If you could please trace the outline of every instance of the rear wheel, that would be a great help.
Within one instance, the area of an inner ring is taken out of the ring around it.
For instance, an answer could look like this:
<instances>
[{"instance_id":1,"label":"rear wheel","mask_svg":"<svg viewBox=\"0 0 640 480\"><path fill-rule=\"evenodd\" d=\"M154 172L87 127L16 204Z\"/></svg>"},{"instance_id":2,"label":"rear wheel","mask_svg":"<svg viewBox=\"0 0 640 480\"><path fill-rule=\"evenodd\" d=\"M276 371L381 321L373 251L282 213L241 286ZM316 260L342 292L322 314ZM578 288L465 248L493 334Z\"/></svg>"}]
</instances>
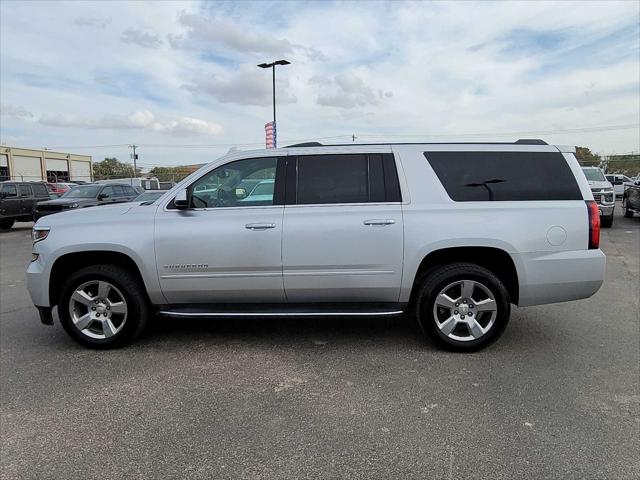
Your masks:
<instances>
[{"instance_id":1,"label":"rear wheel","mask_svg":"<svg viewBox=\"0 0 640 480\"><path fill-rule=\"evenodd\" d=\"M116 348L124 345L134 339L144 328L150 315L150 309L146 295L137 278L128 270L120 266L104 264L86 267L72 274L64 284L58 306L59 317L64 328L73 339L85 346L98 349Z\"/></svg>"},{"instance_id":2,"label":"rear wheel","mask_svg":"<svg viewBox=\"0 0 640 480\"><path fill-rule=\"evenodd\" d=\"M13 218L12 220L8 220L0 221L0 229L9 229L13 226L14 222Z\"/></svg>"},{"instance_id":3,"label":"rear wheel","mask_svg":"<svg viewBox=\"0 0 640 480\"><path fill-rule=\"evenodd\" d=\"M510 305L507 290L499 279L490 271L477 265L468 263L456 263L441 267L431 273L423 282L418 293L416 307L418 323L425 334L439 346L448 350L463 351L474 351L485 347L497 339L503 332L508 322L510 314Z\"/></svg>"}]
</instances>

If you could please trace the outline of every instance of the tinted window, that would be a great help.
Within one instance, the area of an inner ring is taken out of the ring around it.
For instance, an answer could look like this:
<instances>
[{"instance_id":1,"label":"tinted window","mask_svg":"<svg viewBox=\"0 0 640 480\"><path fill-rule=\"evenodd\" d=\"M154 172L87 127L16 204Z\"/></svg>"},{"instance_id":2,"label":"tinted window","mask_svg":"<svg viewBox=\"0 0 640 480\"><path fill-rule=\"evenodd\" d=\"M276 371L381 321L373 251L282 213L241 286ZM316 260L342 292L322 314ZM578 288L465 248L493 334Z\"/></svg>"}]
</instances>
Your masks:
<instances>
[{"instance_id":1,"label":"tinted window","mask_svg":"<svg viewBox=\"0 0 640 480\"><path fill-rule=\"evenodd\" d=\"M99 193L104 197L102 198L112 198L115 196L114 187L110 186L106 187Z\"/></svg>"},{"instance_id":2,"label":"tinted window","mask_svg":"<svg viewBox=\"0 0 640 480\"><path fill-rule=\"evenodd\" d=\"M63 194L61 198L95 198L98 194L100 187L96 185L89 185L85 186L80 186L74 187L64 194Z\"/></svg>"},{"instance_id":3,"label":"tinted window","mask_svg":"<svg viewBox=\"0 0 640 480\"><path fill-rule=\"evenodd\" d=\"M48 196L48 191L44 184L33 184L32 187L35 195L38 196Z\"/></svg>"},{"instance_id":4,"label":"tinted window","mask_svg":"<svg viewBox=\"0 0 640 480\"><path fill-rule=\"evenodd\" d=\"M367 156L363 154L353 155L315 155L298 157L297 176L297 204L303 204L362 203L369 202L368 181L368 163Z\"/></svg>"},{"instance_id":5,"label":"tinted window","mask_svg":"<svg viewBox=\"0 0 640 480\"><path fill-rule=\"evenodd\" d=\"M126 195L124 187L120 186L114 186L115 195L119 197L124 196Z\"/></svg>"},{"instance_id":6,"label":"tinted window","mask_svg":"<svg viewBox=\"0 0 640 480\"><path fill-rule=\"evenodd\" d=\"M130 196L134 196L138 195L138 192L132 187L126 186L124 187L125 191L125 195Z\"/></svg>"},{"instance_id":7,"label":"tinted window","mask_svg":"<svg viewBox=\"0 0 640 480\"><path fill-rule=\"evenodd\" d=\"M17 189L15 184L10 184L12 185L6 185L2 186L2 193L7 197L16 197L17 195Z\"/></svg>"},{"instance_id":8,"label":"tinted window","mask_svg":"<svg viewBox=\"0 0 640 480\"><path fill-rule=\"evenodd\" d=\"M533 152L425 152L424 154L450 197L455 201L489 201L566 200L580 200L582 196L576 181L569 167L561 153Z\"/></svg>"},{"instance_id":9,"label":"tinted window","mask_svg":"<svg viewBox=\"0 0 640 480\"><path fill-rule=\"evenodd\" d=\"M31 186L27 185L20 185L20 195L23 197L29 197L33 196Z\"/></svg>"}]
</instances>

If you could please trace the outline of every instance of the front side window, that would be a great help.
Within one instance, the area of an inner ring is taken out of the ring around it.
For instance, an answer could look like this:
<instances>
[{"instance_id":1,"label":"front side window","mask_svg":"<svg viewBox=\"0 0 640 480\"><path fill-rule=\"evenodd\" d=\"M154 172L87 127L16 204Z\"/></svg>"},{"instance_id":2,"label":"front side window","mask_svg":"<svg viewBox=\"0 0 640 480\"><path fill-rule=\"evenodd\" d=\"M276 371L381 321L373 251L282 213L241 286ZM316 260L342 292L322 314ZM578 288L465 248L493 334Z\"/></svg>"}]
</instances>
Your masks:
<instances>
[{"instance_id":1,"label":"front side window","mask_svg":"<svg viewBox=\"0 0 640 480\"><path fill-rule=\"evenodd\" d=\"M440 151L438 152L425 152L424 155L451 199L458 202L471 201L528 201L551 200L581 200L582 196L575 178L569 166L561 153L543 152L494 152Z\"/></svg>"},{"instance_id":2,"label":"front side window","mask_svg":"<svg viewBox=\"0 0 640 480\"><path fill-rule=\"evenodd\" d=\"M12 184L10 185L6 185L2 186L2 190L3 197L17 197L17 190L16 185Z\"/></svg>"},{"instance_id":3,"label":"front side window","mask_svg":"<svg viewBox=\"0 0 640 480\"><path fill-rule=\"evenodd\" d=\"M214 208L252 206L265 206L274 205L274 195L277 165L278 161L277 157L269 157L239 160L219 167L206 174L190 186L190 207L195 208ZM256 192L257 187L261 189Z\"/></svg>"}]
</instances>

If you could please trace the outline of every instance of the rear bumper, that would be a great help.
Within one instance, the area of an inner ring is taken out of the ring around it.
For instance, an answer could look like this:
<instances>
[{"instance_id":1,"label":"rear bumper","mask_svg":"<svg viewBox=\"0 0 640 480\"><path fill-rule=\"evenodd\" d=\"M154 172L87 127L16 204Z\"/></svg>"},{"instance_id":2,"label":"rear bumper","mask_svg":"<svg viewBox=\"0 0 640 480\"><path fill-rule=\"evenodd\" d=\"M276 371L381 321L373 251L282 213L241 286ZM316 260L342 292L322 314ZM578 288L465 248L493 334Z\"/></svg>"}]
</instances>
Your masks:
<instances>
[{"instance_id":1,"label":"rear bumper","mask_svg":"<svg viewBox=\"0 0 640 480\"><path fill-rule=\"evenodd\" d=\"M519 277L519 306L528 306L569 301L587 298L595 294L599 289L604 281L606 258L602 251L598 249L547 253L543 252L514 255Z\"/></svg>"}]
</instances>

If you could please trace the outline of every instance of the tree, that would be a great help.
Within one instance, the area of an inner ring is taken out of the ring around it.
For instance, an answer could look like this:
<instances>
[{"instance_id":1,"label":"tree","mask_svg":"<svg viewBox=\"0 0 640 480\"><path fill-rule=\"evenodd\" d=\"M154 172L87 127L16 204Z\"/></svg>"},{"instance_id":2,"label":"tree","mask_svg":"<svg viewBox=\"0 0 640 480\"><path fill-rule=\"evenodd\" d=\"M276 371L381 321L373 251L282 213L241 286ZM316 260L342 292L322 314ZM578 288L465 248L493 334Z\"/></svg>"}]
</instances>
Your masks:
<instances>
[{"instance_id":1,"label":"tree","mask_svg":"<svg viewBox=\"0 0 640 480\"><path fill-rule=\"evenodd\" d=\"M95 180L109 179L114 178L129 178L134 176L134 171L131 165L118 161L117 158L111 157L112 158L106 157L103 161L97 162L93 164L93 176ZM137 168L138 174L141 174L141 169Z\"/></svg>"},{"instance_id":2,"label":"tree","mask_svg":"<svg viewBox=\"0 0 640 480\"><path fill-rule=\"evenodd\" d=\"M602 162L602 159L600 155L592 153L588 147L576 147L576 151L575 155L581 166L601 166Z\"/></svg>"},{"instance_id":3,"label":"tree","mask_svg":"<svg viewBox=\"0 0 640 480\"><path fill-rule=\"evenodd\" d=\"M193 170L185 167L155 167L149 171L149 176L153 177L157 177L159 181L164 181L162 182L171 181L178 182L184 178L188 175L193 172Z\"/></svg>"}]
</instances>

